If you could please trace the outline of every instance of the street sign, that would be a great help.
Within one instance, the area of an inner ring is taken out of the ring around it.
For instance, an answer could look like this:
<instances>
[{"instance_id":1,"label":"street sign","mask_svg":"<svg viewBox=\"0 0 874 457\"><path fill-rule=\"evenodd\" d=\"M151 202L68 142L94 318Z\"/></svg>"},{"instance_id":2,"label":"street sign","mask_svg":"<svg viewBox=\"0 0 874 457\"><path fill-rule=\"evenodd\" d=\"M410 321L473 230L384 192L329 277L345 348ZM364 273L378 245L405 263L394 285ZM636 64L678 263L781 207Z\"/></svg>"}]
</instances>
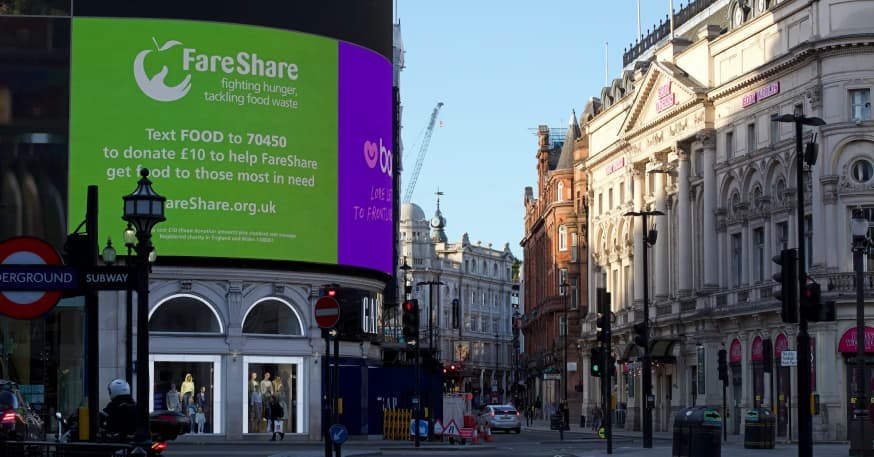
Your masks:
<instances>
[{"instance_id":1,"label":"street sign","mask_svg":"<svg viewBox=\"0 0 874 457\"><path fill-rule=\"evenodd\" d=\"M781 366L787 367L790 366L797 366L797 351L785 350L781 352Z\"/></svg>"},{"instance_id":2,"label":"street sign","mask_svg":"<svg viewBox=\"0 0 874 457\"><path fill-rule=\"evenodd\" d=\"M82 270L80 277L80 288L84 290L121 290L136 289L136 276L133 269L125 266L98 266Z\"/></svg>"},{"instance_id":3,"label":"street sign","mask_svg":"<svg viewBox=\"0 0 874 457\"><path fill-rule=\"evenodd\" d=\"M444 429L444 428L440 419L437 419L434 424L433 429L433 434L437 436L439 436L443 435Z\"/></svg>"},{"instance_id":4,"label":"street sign","mask_svg":"<svg viewBox=\"0 0 874 457\"><path fill-rule=\"evenodd\" d=\"M341 424L334 424L329 428L329 432L332 442L337 445L341 445L347 440L348 436L348 432L345 426Z\"/></svg>"},{"instance_id":5,"label":"street sign","mask_svg":"<svg viewBox=\"0 0 874 457\"><path fill-rule=\"evenodd\" d=\"M325 296L318 299L315 305L314 313L316 322L319 327L324 329L333 328L338 321L340 312L339 303L332 297Z\"/></svg>"},{"instance_id":6,"label":"street sign","mask_svg":"<svg viewBox=\"0 0 874 457\"><path fill-rule=\"evenodd\" d=\"M460 437L460 431L454 419L451 419L449 423L446 426L443 431L443 435L449 437Z\"/></svg>"},{"instance_id":7,"label":"street sign","mask_svg":"<svg viewBox=\"0 0 874 457\"><path fill-rule=\"evenodd\" d=\"M74 271L62 268L62 259L55 249L46 241L33 237L14 237L0 243L0 308L0 313L16 319L31 319L40 316L55 306L62 296L61 290L75 288L77 279ZM36 268L48 268L44 270Z\"/></svg>"}]
</instances>

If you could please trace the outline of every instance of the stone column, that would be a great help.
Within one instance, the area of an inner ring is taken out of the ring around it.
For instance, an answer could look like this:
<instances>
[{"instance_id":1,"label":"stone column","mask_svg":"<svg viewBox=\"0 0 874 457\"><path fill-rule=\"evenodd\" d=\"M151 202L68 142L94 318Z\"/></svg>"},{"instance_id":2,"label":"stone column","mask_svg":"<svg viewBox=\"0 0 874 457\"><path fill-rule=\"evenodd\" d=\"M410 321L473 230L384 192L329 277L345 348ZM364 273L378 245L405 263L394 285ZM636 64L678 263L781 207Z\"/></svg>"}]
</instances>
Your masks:
<instances>
[{"instance_id":1,"label":"stone column","mask_svg":"<svg viewBox=\"0 0 874 457\"><path fill-rule=\"evenodd\" d=\"M837 238L836 225L835 221L842 220L836 210L838 176L827 176L820 179L823 189L823 217L819 219L814 215L814 224L817 220L822 221L831 221L832 223L819 224L822 230L815 230L815 245L821 247L813 251L823 253L824 268L835 268L838 264L838 258L837 256L839 243L834 243Z\"/></svg>"},{"instance_id":2,"label":"stone column","mask_svg":"<svg viewBox=\"0 0 874 457\"><path fill-rule=\"evenodd\" d=\"M727 264L729 258L729 249L727 235L726 218L724 209L718 209L716 212L718 223L716 229L718 240L718 246L713 250L714 254L718 255L720 259L724 259L718 265L718 275L717 284L725 287L729 287L728 273L729 269ZM705 239L705 247L704 251L706 256L706 246L707 242ZM705 257L705 265L707 261Z\"/></svg>"},{"instance_id":3,"label":"stone column","mask_svg":"<svg viewBox=\"0 0 874 457\"><path fill-rule=\"evenodd\" d=\"M670 217L667 210L665 186L665 173L654 173L650 175L655 178L655 209L664 213L666 216L656 216L651 218L651 224L654 224L660 233L654 248L655 253L654 266L655 298L657 301L666 299L668 294L668 247L669 233L668 229Z\"/></svg>"},{"instance_id":4,"label":"stone column","mask_svg":"<svg viewBox=\"0 0 874 457\"><path fill-rule=\"evenodd\" d=\"M634 268L634 302L638 303L642 303L643 299L643 262L642 264L644 244L642 240L643 235L642 218L638 217L632 217L630 222L633 224ZM644 183L644 175L642 170L635 168L633 172L634 184L634 211L642 211L644 206L644 194L645 190Z\"/></svg>"},{"instance_id":5,"label":"stone column","mask_svg":"<svg viewBox=\"0 0 874 457\"><path fill-rule=\"evenodd\" d=\"M717 207L716 193L717 189L715 166L716 159L715 130L711 129L704 129L697 134L696 138L702 151L702 160L704 196L703 227L703 235L704 239L703 248L704 289L716 289L718 285L718 262L719 258L717 254L715 211Z\"/></svg>"},{"instance_id":6,"label":"stone column","mask_svg":"<svg viewBox=\"0 0 874 457\"><path fill-rule=\"evenodd\" d=\"M691 263L692 259L691 214L690 186L689 182L690 172L689 152L678 148L679 159L678 164L678 244L678 285L680 296L690 296L692 291L692 282Z\"/></svg>"}]
</instances>

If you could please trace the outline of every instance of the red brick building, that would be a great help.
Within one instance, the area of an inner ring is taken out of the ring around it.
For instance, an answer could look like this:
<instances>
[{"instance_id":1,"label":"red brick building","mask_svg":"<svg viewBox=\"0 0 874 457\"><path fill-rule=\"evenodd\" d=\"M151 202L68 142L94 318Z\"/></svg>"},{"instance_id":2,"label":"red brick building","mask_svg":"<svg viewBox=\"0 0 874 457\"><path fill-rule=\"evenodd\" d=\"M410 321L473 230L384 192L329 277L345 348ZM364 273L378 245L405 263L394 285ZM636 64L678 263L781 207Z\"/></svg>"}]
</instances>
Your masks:
<instances>
[{"instance_id":1,"label":"red brick building","mask_svg":"<svg viewBox=\"0 0 874 457\"><path fill-rule=\"evenodd\" d=\"M562 400L568 400L571 418L580 417L581 394L576 388L589 377L581 371L582 359L576 344L581 333L580 324L587 311L586 228L586 206L587 184L584 170L576 166L586 159L586 145L574 114L562 139L561 130L540 126L538 133L537 170L538 182L536 198L532 187L525 188L525 235L521 243L524 257L524 313L522 321L525 345L524 360L529 398L548 415ZM567 334L562 330L567 316Z\"/></svg>"}]
</instances>

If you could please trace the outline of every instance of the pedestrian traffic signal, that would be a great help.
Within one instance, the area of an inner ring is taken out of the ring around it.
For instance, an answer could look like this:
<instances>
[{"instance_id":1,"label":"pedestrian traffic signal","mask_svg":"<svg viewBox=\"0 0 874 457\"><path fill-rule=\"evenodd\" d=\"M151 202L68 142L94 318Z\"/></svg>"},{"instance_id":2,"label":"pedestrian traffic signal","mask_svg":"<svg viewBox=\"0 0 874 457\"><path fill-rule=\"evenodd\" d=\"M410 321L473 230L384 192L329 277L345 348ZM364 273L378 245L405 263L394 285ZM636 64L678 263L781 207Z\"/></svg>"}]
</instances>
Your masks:
<instances>
[{"instance_id":1,"label":"pedestrian traffic signal","mask_svg":"<svg viewBox=\"0 0 874 457\"><path fill-rule=\"evenodd\" d=\"M419 335L419 314L418 299L411 299L413 300L408 300L403 303L402 321L403 327L402 332L404 340L408 345L412 346L416 345Z\"/></svg>"},{"instance_id":2,"label":"pedestrian traffic signal","mask_svg":"<svg viewBox=\"0 0 874 457\"><path fill-rule=\"evenodd\" d=\"M606 344L609 342L611 330L610 328L611 322L610 293L604 288L598 288L596 292L597 307L596 324L596 337L597 341Z\"/></svg>"},{"instance_id":3,"label":"pedestrian traffic signal","mask_svg":"<svg viewBox=\"0 0 874 457\"><path fill-rule=\"evenodd\" d=\"M607 322L608 316L600 313L598 313L596 321L596 337L598 342L606 343L607 339L607 332L609 323Z\"/></svg>"},{"instance_id":4,"label":"pedestrian traffic signal","mask_svg":"<svg viewBox=\"0 0 874 457\"><path fill-rule=\"evenodd\" d=\"M718 352L718 379L722 381L726 385L728 382L728 374L727 357L727 353L725 349L720 349Z\"/></svg>"},{"instance_id":5,"label":"pedestrian traffic signal","mask_svg":"<svg viewBox=\"0 0 874 457\"><path fill-rule=\"evenodd\" d=\"M817 322L832 321L836 320L835 301L821 302L821 286L817 283L813 282L805 285L803 291L805 299L803 313L808 322Z\"/></svg>"},{"instance_id":6,"label":"pedestrian traffic signal","mask_svg":"<svg viewBox=\"0 0 874 457\"><path fill-rule=\"evenodd\" d=\"M591 376L596 377L600 377L603 370L603 353L601 347L596 347L591 349L590 348L590 353L591 365L590 372Z\"/></svg>"},{"instance_id":7,"label":"pedestrian traffic signal","mask_svg":"<svg viewBox=\"0 0 874 457\"><path fill-rule=\"evenodd\" d=\"M633 325L634 340L633 340L635 345L639 346L646 351L647 341L646 328L645 323L641 322Z\"/></svg>"},{"instance_id":8,"label":"pedestrian traffic signal","mask_svg":"<svg viewBox=\"0 0 874 457\"><path fill-rule=\"evenodd\" d=\"M772 277L778 284L781 287L773 293L774 297L781 301L781 317L783 322L788 323L798 323L798 309L797 305L798 301L797 292L797 253L796 249L783 249L780 254L772 258L773 262L779 265L779 270L775 272Z\"/></svg>"}]
</instances>

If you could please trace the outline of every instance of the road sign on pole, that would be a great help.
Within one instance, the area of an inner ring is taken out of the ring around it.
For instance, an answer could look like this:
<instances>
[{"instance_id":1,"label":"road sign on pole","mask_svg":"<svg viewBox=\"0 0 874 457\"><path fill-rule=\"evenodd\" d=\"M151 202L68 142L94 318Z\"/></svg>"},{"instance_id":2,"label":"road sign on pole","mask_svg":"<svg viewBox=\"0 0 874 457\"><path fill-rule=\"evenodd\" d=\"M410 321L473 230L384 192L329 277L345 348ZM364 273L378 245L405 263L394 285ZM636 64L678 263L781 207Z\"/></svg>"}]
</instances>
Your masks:
<instances>
[{"instance_id":1,"label":"road sign on pole","mask_svg":"<svg viewBox=\"0 0 874 457\"><path fill-rule=\"evenodd\" d=\"M797 366L797 351L792 351L786 350L781 352L781 366L786 367L793 366Z\"/></svg>"},{"instance_id":2,"label":"road sign on pole","mask_svg":"<svg viewBox=\"0 0 874 457\"><path fill-rule=\"evenodd\" d=\"M339 303L333 297L325 296L319 298L315 304L314 313L316 322L319 327L325 329L333 328L339 320L340 310Z\"/></svg>"}]
</instances>

